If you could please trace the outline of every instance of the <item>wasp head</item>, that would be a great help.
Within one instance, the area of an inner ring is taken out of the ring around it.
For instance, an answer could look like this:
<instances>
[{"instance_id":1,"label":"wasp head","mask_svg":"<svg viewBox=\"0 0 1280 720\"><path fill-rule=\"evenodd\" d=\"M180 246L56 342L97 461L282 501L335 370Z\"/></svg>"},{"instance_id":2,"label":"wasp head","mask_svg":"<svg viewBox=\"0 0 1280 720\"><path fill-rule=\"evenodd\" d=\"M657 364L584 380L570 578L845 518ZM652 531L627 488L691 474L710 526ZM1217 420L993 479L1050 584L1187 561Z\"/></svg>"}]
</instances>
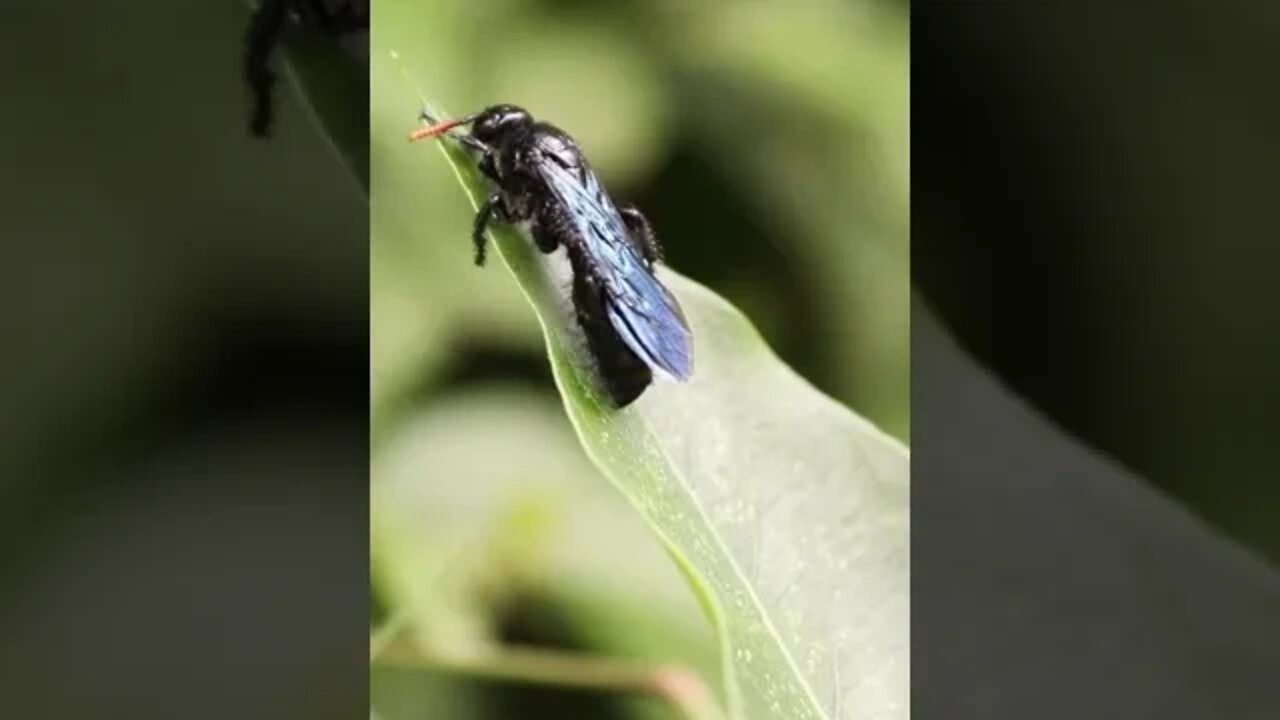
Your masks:
<instances>
[{"instance_id":1,"label":"wasp head","mask_svg":"<svg viewBox=\"0 0 1280 720\"><path fill-rule=\"evenodd\" d=\"M472 135L481 141L490 144L494 143L501 137L518 128L525 127L532 123L532 118L528 112L514 105L504 104L489 107L484 110L476 117L472 130Z\"/></svg>"}]
</instances>

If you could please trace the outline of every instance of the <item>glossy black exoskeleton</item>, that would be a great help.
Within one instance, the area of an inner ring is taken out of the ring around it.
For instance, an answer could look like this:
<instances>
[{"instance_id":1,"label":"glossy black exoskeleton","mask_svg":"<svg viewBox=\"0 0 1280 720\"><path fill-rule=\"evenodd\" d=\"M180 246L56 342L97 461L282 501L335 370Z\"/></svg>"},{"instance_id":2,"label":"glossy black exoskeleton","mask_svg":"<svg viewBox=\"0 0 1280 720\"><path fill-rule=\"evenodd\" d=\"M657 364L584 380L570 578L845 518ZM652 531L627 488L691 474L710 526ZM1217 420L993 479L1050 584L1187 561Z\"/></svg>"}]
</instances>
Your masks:
<instances>
[{"instance_id":1,"label":"glossy black exoskeleton","mask_svg":"<svg viewBox=\"0 0 1280 720\"><path fill-rule=\"evenodd\" d=\"M261 0L250 18L246 32L243 70L245 79L253 94L253 107L250 120L251 133L263 138L269 134L273 119L272 91L276 78L270 67L272 52L278 44L288 21L303 27L316 29L335 39L355 33L367 32L369 28L369 0Z\"/></svg>"},{"instance_id":2,"label":"glossy black exoskeleton","mask_svg":"<svg viewBox=\"0 0 1280 720\"><path fill-rule=\"evenodd\" d=\"M574 140L552 125L534 120L524 109L510 105L496 105L470 117L433 124L410 135L413 140L436 136L462 125L471 125L471 133L452 136L479 155L479 168L496 186L477 213L473 230L476 265L484 264L487 226L489 222L527 223L535 245L546 254L565 247L573 277L572 299L576 315L608 395L619 408L634 401L650 383L655 369L680 382L692 374L692 337L676 299L654 276L654 264L661 260L661 249L647 219L633 207L616 208Z\"/></svg>"}]
</instances>

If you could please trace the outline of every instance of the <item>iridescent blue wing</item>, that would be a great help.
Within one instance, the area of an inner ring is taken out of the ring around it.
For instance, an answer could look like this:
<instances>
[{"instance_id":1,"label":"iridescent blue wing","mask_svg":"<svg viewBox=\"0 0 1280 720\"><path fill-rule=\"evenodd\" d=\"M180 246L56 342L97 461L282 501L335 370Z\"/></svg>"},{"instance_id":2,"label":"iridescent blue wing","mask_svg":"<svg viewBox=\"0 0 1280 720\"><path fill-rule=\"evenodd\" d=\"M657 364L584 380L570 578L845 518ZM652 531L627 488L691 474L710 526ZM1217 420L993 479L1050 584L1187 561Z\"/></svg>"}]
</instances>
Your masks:
<instances>
[{"instance_id":1,"label":"iridescent blue wing","mask_svg":"<svg viewBox=\"0 0 1280 720\"><path fill-rule=\"evenodd\" d=\"M629 348L650 366L663 371L679 381L687 379L692 371L691 333L675 298L651 273L628 240L627 231L619 214L592 171L567 169L550 157L536 166L548 187L568 210L583 241L599 268L606 290L606 306L611 324Z\"/></svg>"}]
</instances>

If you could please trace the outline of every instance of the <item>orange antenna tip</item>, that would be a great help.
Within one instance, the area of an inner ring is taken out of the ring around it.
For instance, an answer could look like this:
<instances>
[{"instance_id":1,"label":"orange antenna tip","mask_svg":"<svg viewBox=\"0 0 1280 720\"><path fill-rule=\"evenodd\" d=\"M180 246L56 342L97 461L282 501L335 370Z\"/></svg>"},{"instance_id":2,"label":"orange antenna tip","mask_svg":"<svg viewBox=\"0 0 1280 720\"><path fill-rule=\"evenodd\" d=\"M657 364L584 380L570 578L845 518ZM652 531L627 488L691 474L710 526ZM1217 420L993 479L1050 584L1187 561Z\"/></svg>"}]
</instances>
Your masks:
<instances>
[{"instance_id":1,"label":"orange antenna tip","mask_svg":"<svg viewBox=\"0 0 1280 720\"><path fill-rule=\"evenodd\" d=\"M444 133L458 126L473 122L476 116L472 115L461 119L443 121L424 127L418 129L409 134L408 139L410 142L414 142L433 137Z\"/></svg>"}]
</instances>

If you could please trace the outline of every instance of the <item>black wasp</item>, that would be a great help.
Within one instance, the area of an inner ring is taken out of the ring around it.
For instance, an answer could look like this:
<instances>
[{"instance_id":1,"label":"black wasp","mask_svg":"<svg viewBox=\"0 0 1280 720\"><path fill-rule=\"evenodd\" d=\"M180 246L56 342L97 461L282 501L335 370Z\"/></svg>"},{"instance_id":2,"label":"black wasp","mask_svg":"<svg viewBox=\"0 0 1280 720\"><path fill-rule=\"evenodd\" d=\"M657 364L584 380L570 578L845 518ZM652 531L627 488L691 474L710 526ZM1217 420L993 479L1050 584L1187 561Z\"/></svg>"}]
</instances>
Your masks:
<instances>
[{"instance_id":1,"label":"black wasp","mask_svg":"<svg viewBox=\"0 0 1280 720\"><path fill-rule=\"evenodd\" d=\"M271 54L279 42L287 22L316 29L335 39L361 33L367 33L369 28L369 0L261 0L250 18L246 33L243 71L245 79L253 93L254 102L249 126L254 135L265 138L269 133L273 118L272 90L276 79L270 67Z\"/></svg>"},{"instance_id":2,"label":"black wasp","mask_svg":"<svg viewBox=\"0 0 1280 720\"><path fill-rule=\"evenodd\" d=\"M680 382L690 377L692 370L692 337L676 298L654 277L654 264L661 260L661 249L647 219L633 207L616 208L574 140L555 126L534 120L527 111L513 105L497 105L465 118L429 124L410 135L411 141L436 136L463 125L471 125L471 133L452 136L480 155L479 168L497 186L476 215L473 231L476 265L484 265L486 228L491 219L507 223L527 223L536 246L545 254L565 246L573 276L573 305L607 393L619 408L627 406L647 388L655 369ZM434 122L424 111L423 121Z\"/></svg>"}]
</instances>

